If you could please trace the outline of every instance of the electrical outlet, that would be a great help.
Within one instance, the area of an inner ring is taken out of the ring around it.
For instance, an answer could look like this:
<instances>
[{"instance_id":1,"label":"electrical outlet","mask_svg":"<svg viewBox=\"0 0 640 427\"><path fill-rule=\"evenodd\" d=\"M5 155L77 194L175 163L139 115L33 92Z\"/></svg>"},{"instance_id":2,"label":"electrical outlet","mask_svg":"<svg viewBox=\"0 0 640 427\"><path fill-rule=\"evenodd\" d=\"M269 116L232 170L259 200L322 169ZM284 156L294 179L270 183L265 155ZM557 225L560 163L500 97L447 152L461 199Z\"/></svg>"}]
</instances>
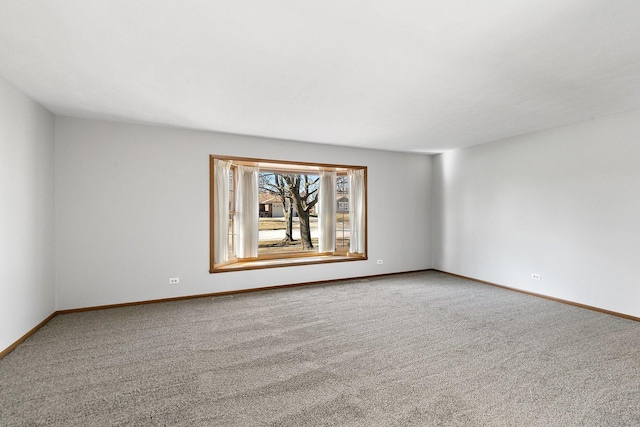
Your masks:
<instances>
[{"instance_id":1,"label":"electrical outlet","mask_svg":"<svg viewBox=\"0 0 640 427\"><path fill-rule=\"evenodd\" d=\"M170 278L169 280L169 284L178 284L179 282L179 278Z\"/></svg>"},{"instance_id":2,"label":"electrical outlet","mask_svg":"<svg viewBox=\"0 0 640 427\"><path fill-rule=\"evenodd\" d=\"M531 275L531 279L534 280L541 280L541 276L540 274L536 274L532 273Z\"/></svg>"},{"instance_id":3,"label":"electrical outlet","mask_svg":"<svg viewBox=\"0 0 640 427\"><path fill-rule=\"evenodd\" d=\"M378 265L383 264L383 260L381 259L376 261L378 262L377 263Z\"/></svg>"}]
</instances>

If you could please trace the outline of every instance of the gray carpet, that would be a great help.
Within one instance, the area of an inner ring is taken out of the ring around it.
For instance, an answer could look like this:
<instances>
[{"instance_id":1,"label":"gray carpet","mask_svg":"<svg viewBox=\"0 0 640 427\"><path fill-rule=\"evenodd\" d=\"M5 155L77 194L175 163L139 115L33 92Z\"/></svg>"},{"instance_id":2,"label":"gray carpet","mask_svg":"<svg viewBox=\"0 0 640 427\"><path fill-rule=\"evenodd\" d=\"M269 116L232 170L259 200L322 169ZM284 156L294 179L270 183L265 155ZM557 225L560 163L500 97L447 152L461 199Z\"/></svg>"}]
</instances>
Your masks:
<instances>
[{"instance_id":1,"label":"gray carpet","mask_svg":"<svg viewBox=\"0 0 640 427\"><path fill-rule=\"evenodd\" d=\"M91 426L96 425L223 425L320 426L324 425L383 426L640 426L640 323L626 320L432 272L424 272L368 280L104 310L58 316L0 362L0 426L27 425Z\"/></svg>"}]
</instances>

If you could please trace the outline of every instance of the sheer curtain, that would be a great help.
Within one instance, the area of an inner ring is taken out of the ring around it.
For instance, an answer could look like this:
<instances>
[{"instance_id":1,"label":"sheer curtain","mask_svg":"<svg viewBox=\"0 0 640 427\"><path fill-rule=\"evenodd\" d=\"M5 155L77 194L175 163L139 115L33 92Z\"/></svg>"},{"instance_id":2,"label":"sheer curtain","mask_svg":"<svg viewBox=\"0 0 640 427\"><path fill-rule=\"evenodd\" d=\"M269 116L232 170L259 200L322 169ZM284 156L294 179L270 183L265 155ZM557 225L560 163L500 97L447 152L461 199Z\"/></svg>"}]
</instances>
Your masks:
<instances>
[{"instance_id":1,"label":"sheer curtain","mask_svg":"<svg viewBox=\"0 0 640 427\"><path fill-rule=\"evenodd\" d=\"M254 258L258 256L258 242L259 222L258 215L259 207L258 184L258 177L259 167L237 166L237 173L236 206L235 223L237 226L236 258Z\"/></svg>"},{"instance_id":2,"label":"sheer curtain","mask_svg":"<svg viewBox=\"0 0 640 427\"><path fill-rule=\"evenodd\" d=\"M214 232L214 264L228 262L229 260L229 205L229 177L231 162L218 159L214 159Z\"/></svg>"},{"instance_id":3,"label":"sheer curtain","mask_svg":"<svg viewBox=\"0 0 640 427\"><path fill-rule=\"evenodd\" d=\"M348 170L349 184L349 201L350 223L350 253L364 254L365 250L365 194L364 169L357 170Z\"/></svg>"},{"instance_id":4,"label":"sheer curtain","mask_svg":"<svg viewBox=\"0 0 640 427\"><path fill-rule=\"evenodd\" d=\"M319 242L319 253L335 252L336 234L336 177L336 172L321 171L320 174L318 201L318 220Z\"/></svg>"}]
</instances>

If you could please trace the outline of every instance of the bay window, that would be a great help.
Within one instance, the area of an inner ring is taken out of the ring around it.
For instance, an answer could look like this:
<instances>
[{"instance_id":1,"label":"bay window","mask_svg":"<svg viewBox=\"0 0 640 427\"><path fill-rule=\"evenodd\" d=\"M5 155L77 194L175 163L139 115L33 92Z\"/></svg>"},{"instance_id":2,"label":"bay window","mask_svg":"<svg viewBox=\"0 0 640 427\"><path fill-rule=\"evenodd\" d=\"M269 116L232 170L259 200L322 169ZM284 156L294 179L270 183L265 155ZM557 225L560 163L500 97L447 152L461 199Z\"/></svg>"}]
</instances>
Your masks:
<instances>
[{"instance_id":1,"label":"bay window","mask_svg":"<svg viewBox=\"0 0 640 427\"><path fill-rule=\"evenodd\" d=\"M210 168L211 192L211 249L210 272L216 272L333 262L367 260L366 185L366 167L242 158L212 155Z\"/></svg>"}]
</instances>

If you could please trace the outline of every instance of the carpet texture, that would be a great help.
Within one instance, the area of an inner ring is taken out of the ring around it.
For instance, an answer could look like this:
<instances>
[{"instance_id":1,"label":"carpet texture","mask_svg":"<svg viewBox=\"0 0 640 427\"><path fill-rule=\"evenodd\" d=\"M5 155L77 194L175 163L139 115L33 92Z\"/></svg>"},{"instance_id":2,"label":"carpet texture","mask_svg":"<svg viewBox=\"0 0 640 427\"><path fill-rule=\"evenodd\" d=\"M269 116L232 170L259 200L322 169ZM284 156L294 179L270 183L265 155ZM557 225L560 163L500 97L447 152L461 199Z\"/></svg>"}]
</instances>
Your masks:
<instances>
[{"instance_id":1,"label":"carpet texture","mask_svg":"<svg viewBox=\"0 0 640 427\"><path fill-rule=\"evenodd\" d=\"M429 271L321 286L313 286L60 315L0 361L0 425L93 426L109 425L314 426L640 426L640 323L631 321Z\"/></svg>"}]
</instances>

